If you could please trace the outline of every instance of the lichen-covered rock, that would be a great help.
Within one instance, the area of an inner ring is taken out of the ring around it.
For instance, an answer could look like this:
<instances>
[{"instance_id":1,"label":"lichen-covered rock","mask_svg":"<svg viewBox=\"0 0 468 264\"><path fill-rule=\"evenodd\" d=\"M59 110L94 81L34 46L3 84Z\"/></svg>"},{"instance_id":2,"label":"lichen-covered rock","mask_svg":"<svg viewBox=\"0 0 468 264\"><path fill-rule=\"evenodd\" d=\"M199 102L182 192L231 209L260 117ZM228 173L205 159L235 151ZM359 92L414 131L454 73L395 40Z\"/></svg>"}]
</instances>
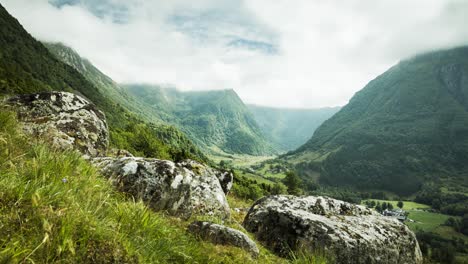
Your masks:
<instances>
[{"instance_id":1,"label":"lichen-covered rock","mask_svg":"<svg viewBox=\"0 0 468 264\"><path fill-rule=\"evenodd\" d=\"M171 214L185 218L189 218L192 214L205 215L213 215L225 218L229 217L230 211L226 197L216 176L218 171L196 162L188 160L179 163L163 160L132 157L126 157L122 158L99 158L93 159L93 163L100 168L104 175L108 177L112 180L119 190L130 194L136 198L144 201L153 209L157 211L166 211Z\"/></svg>"},{"instance_id":2,"label":"lichen-covered rock","mask_svg":"<svg viewBox=\"0 0 468 264\"><path fill-rule=\"evenodd\" d=\"M228 194L230 191L233 185L233 173L228 171L218 171L216 175L216 176L218 179L225 194Z\"/></svg>"},{"instance_id":3,"label":"lichen-covered rock","mask_svg":"<svg viewBox=\"0 0 468 264\"><path fill-rule=\"evenodd\" d=\"M231 189L233 185L233 181L234 177L232 172L224 170L213 170L213 171L218 179L225 194L228 194ZM187 168L191 169L193 163L194 167L198 167L199 165L200 164L192 160L185 160L184 163Z\"/></svg>"},{"instance_id":4,"label":"lichen-covered rock","mask_svg":"<svg viewBox=\"0 0 468 264\"><path fill-rule=\"evenodd\" d=\"M80 96L71 93L63 92L43 92L43 93L20 95L8 98L5 103L13 110L17 112L18 118L22 123L24 130L27 134L38 136L47 140L56 147L64 149L73 148L88 156L97 156L105 154L108 144L108 129L104 114L96 108L96 106Z\"/></svg>"},{"instance_id":5,"label":"lichen-covered rock","mask_svg":"<svg viewBox=\"0 0 468 264\"><path fill-rule=\"evenodd\" d=\"M259 254L259 250L254 241L253 241L245 234L238 230L221 225L209 222L195 221L188 226L188 231L196 235L200 236L202 239L210 241L211 243L225 245L230 245L242 248L251 254L255 259Z\"/></svg>"},{"instance_id":6,"label":"lichen-covered rock","mask_svg":"<svg viewBox=\"0 0 468 264\"><path fill-rule=\"evenodd\" d=\"M254 233L259 241L272 250L282 255L287 255L290 249L305 249L313 252L317 249L322 249L333 258L336 263L422 263L422 256L415 235L403 224L392 218L385 217L372 210L356 205L325 197L300 197L281 195L265 197L257 201L248 212L243 224L247 231Z\"/></svg>"},{"instance_id":7,"label":"lichen-covered rock","mask_svg":"<svg viewBox=\"0 0 468 264\"><path fill-rule=\"evenodd\" d=\"M112 157L122 158L123 157L134 157L134 155L128 151L123 149L118 149L112 148L107 151L107 156Z\"/></svg>"}]
</instances>

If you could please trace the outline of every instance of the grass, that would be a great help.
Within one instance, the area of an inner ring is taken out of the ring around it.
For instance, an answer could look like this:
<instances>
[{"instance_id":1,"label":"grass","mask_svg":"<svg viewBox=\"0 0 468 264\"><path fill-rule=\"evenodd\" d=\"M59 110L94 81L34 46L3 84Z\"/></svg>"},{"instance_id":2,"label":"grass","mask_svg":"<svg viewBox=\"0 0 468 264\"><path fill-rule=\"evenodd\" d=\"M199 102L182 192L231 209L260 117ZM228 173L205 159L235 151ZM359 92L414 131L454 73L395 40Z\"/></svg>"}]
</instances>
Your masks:
<instances>
[{"instance_id":1,"label":"grass","mask_svg":"<svg viewBox=\"0 0 468 264\"><path fill-rule=\"evenodd\" d=\"M419 209L429 209L432 208L428 205L418 203L410 201L403 201L403 207L402 209L407 211ZM366 201L373 201L383 203L383 202L390 203L392 204L394 208L397 208L397 205L398 201L394 200L385 200L373 199L369 199ZM366 200L364 200L363 201L363 205L364 203Z\"/></svg>"},{"instance_id":2,"label":"grass","mask_svg":"<svg viewBox=\"0 0 468 264\"><path fill-rule=\"evenodd\" d=\"M264 161L269 160L276 158L276 156L256 156L245 154L237 154L227 153L216 147L211 147L208 155L209 159L218 164L223 160L229 163L234 167L239 168L247 168L253 165Z\"/></svg>"},{"instance_id":3,"label":"grass","mask_svg":"<svg viewBox=\"0 0 468 264\"><path fill-rule=\"evenodd\" d=\"M450 216L438 213L426 211L432 208L428 205L422 204L410 201L403 201L403 209L409 213L408 218L413 220L416 222L411 222L407 221L406 224L413 230L433 231L434 230L445 222ZM394 200L388 200L370 199L368 200L363 200L362 203L363 205L365 201L373 201L381 203L385 202L392 204L394 208L398 208L397 205L398 201Z\"/></svg>"},{"instance_id":4,"label":"grass","mask_svg":"<svg viewBox=\"0 0 468 264\"><path fill-rule=\"evenodd\" d=\"M276 183L272 181L257 174L247 172L238 170L235 170L236 174L239 175L243 176L249 179L257 181L257 183L263 183L271 185L275 184Z\"/></svg>"},{"instance_id":5,"label":"grass","mask_svg":"<svg viewBox=\"0 0 468 264\"><path fill-rule=\"evenodd\" d=\"M51 149L48 145L22 135L13 114L0 111L0 263L302 263L311 258L310 254L303 256L299 255L291 260L280 258L258 244L261 253L258 259L254 259L245 251L236 247L214 245L200 240L186 232L186 228L190 222L151 211L140 201L134 201L115 191L111 183L101 176L94 167L76 152ZM243 216L239 214L224 224L242 230L241 223ZM245 201L230 197L233 207L248 207ZM315 263L323 263L320 255Z\"/></svg>"},{"instance_id":6,"label":"grass","mask_svg":"<svg viewBox=\"0 0 468 264\"><path fill-rule=\"evenodd\" d=\"M419 211L413 210L415 211L409 211L409 215L408 218L409 218L415 221L416 222L407 222L407 224L412 230L416 230L419 229L425 231L433 231L439 226L445 223L445 222L450 216L438 213L436 213L425 211Z\"/></svg>"},{"instance_id":7,"label":"grass","mask_svg":"<svg viewBox=\"0 0 468 264\"><path fill-rule=\"evenodd\" d=\"M461 233L456 231L453 227L447 226L439 226L432 230L432 231L437 234L445 238L453 238L453 237L461 239L468 243L468 236L466 236Z\"/></svg>"},{"instance_id":8,"label":"grass","mask_svg":"<svg viewBox=\"0 0 468 264\"><path fill-rule=\"evenodd\" d=\"M272 167L274 167L276 164L267 163L263 165L263 166L259 171L258 169L258 173L263 174L265 178L278 179L282 179L286 177L286 174L284 173L273 173L270 171Z\"/></svg>"}]
</instances>

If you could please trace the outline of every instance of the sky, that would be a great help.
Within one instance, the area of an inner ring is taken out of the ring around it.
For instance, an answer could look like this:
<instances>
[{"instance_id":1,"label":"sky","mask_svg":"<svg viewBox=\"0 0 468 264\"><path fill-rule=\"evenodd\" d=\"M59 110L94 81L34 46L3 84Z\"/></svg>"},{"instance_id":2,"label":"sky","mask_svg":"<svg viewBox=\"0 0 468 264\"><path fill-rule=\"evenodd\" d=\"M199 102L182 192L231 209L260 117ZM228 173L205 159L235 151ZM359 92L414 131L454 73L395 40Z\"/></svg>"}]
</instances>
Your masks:
<instances>
[{"instance_id":1,"label":"sky","mask_svg":"<svg viewBox=\"0 0 468 264\"><path fill-rule=\"evenodd\" d=\"M373 79L400 60L423 52L468 44L468 0L289 0L60 0L0 0L1 4L38 40L53 42L61 42L73 48L82 56L88 59L103 72L119 83L142 83L169 86L184 90L234 89L246 103L277 107L304 108L314 108L345 105L351 97Z\"/></svg>"}]
</instances>

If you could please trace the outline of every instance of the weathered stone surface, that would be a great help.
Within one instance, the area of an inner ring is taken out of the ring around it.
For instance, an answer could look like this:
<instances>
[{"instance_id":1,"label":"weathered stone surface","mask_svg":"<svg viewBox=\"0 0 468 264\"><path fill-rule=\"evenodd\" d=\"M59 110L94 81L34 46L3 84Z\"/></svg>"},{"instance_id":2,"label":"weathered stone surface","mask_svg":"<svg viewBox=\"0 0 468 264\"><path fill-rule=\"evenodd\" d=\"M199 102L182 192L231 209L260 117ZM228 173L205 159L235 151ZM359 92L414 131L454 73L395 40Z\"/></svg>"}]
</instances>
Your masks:
<instances>
[{"instance_id":1,"label":"weathered stone surface","mask_svg":"<svg viewBox=\"0 0 468 264\"><path fill-rule=\"evenodd\" d=\"M265 197L257 201L248 212L243 224L247 231L254 233L259 241L272 250L282 255L287 255L289 248L294 249L302 248L312 251L319 248L331 255L336 263L422 263L422 256L415 235L403 224L394 219L383 216L374 211L364 207L325 197L300 197L281 195Z\"/></svg>"},{"instance_id":2,"label":"weathered stone surface","mask_svg":"<svg viewBox=\"0 0 468 264\"><path fill-rule=\"evenodd\" d=\"M245 250L250 253L253 257L257 257L259 254L259 250L254 242L245 234L238 230L221 225L209 222L197 221L190 224L188 228L188 231L199 236L203 239L215 244L228 245L239 247Z\"/></svg>"},{"instance_id":3,"label":"weathered stone surface","mask_svg":"<svg viewBox=\"0 0 468 264\"><path fill-rule=\"evenodd\" d=\"M231 189L233 185L233 181L234 177L232 172L224 170L213 170L213 171L218 179L225 194L228 194ZM190 160L186 160L185 163L188 168L191 169L191 165L192 163L196 166L195 167L199 166L199 163Z\"/></svg>"},{"instance_id":4,"label":"weathered stone surface","mask_svg":"<svg viewBox=\"0 0 468 264\"><path fill-rule=\"evenodd\" d=\"M43 138L51 142L55 146L63 149L72 148L76 149L86 155L93 156L103 155L107 149L108 143L108 129L104 114L91 103L79 96L71 93L63 92L44 92L41 93L25 95L20 95L8 98L5 103L13 110L16 111L26 133Z\"/></svg>"},{"instance_id":5,"label":"weathered stone surface","mask_svg":"<svg viewBox=\"0 0 468 264\"><path fill-rule=\"evenodd\" d=\"M93 159L93 163L102 169L103 174L112 180L118 189L146 202L153 209L159 211L166 211L171 214L185 218L189 218L192 214L210 215L214 215L226 218L230 216L230 210L226 198L219 181L215 175L219 172L202 164L189 160L178 163L164 160L139 158L133 157L125 157L123 158L99 158Z\"/></svg>"},{"instance_id":6,"label":"weathered stone surface","mask_svg":"<svg viewBox=\"0 0 468 264\"><path fill-rule=\"evenodd\" d=\"M133 157L135 156L128 151L123 149L118 149L112 148L107 151L107 156L112 157L122 158L123 157Z\"/></svg>"},{"instance_id":7,"label":"weathered stone surface","mask_svg":"<svg viewBox=\"0 0 468 264\"><path fill-rule=\"evenodd\" d=\"M230 191L233 185L233 173L228 171L218 171L216 175L216 176L218 179L225 194L228 194Z\"/></svg>"}]
</instances>

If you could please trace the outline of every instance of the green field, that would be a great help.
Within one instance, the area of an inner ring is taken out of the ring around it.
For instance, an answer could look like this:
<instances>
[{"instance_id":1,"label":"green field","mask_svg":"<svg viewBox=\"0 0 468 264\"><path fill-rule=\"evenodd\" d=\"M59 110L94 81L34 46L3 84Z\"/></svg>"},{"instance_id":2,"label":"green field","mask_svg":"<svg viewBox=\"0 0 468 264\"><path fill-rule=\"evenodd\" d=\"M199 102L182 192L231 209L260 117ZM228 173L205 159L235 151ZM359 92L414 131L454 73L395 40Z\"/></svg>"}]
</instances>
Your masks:
<instances>
[{"instance_id":1,"label":"green field","mask_svg":"<svg viewBox=\"0 0 468 264\"><path fill-rule=\"evenodd\" d=\"M412 222L408 221L405 223L413 230L433 231L434 230L445 222L450 216L438 213L426 211L431 208L430 206L410 201L403 201L403 209L409 213L408 218L416 222ZM394 208L397 208L398 201L394 200L387 200L369 199L369 201L373 201L381 203L385 202L392 204ZM363 203L366 201L364 199Z\"/></svg>"},{"instance_id":2,"label":"green field","mask_svg":"<svg viewBox=\"0 0 468 264\"><path fill-rule=\"evenodd\" d=\"M403 209L409 213L408 218L415 221L415 222L406 221L406 223L410 229L414 231L419 230L430 232L434 232L444 237L448 238L455 237L463 239L468 242L468 237L462 234L457 232L451 227L447 226L443 226L447 219L453 216L448 215L426 211L432 208L427 205L414 202L410 201L403 201ZM368 200L363 200L362 203L363 205L365 201L373 201L381 203L385 202L390 203L396 208L398 201L386 200L370 199Z\"/></svg>"},{"instance_id":3,"label":"green field","mask_svg":"<svg viewBox=\"0 0 468 264\"><path fill-rule=\"evenodd\" d=\"M285 177L285 173L273 173L270 171L273 166L277 164L266 164L257 172L259 173L265 177L267 178L278 179L282 179Z\"/></svg>"},{"instance_id":4,"label":"green field","mask_svg":"<svg viewBox=\"0 0 468 264\"><path fill-rule=\"evenodd\" d=\"M246 172L239 170L235 170L236 174L238 175L243 176L249 179L256 180L258 184L259 183L263 183L272 185L276 182L274 182L259 175L247 172Z\"/></svg>"},{"instance_id":5,"label":"green field","mask_svg":"<svg viewBox=\"0 0 468 264\"><path fill-rule=\"evenodd\" d=\"M244 154L232 154L224 152L220 149L216 147L210 147L211 153L208 154L209 159L218 164L222 161L224 161L232 166L236 168L247 168L255 164L260 163L264 161L276 158L276 156L256 156Z\"/></svg>"},{"instance_id":6,"label":"green field","mask_svg":"<svg viewBox=\"0 0 468 264\"><path fill-rule=\"evenodd\" d=\"M436 228L445 223L445 222L450 216L442 214L419 210L408 210L409 214L408 218L413 220L416 222L406 222L409 227L413 230L434 231Z\"/></svg>"},{"instance_id":7,"label":"green field","mask_svg":"<svg viewBox=\"0 0 468 264\"><path fill-rule=\"evenodd\" d=\"M430 206L428 205L418 203L410 201L403 201L403 208L401 209L408 211L418 209L430 209ZM367 200L363 200L363 204L366 201L373 201L381 203L385 202L387 203L391 203L395 209L397 206L398 201L394 200L383 200L373 199L369 199Z\"/></svg>"},{"instance_id":8,"label":"green field","mask_svg":"<svg viewBox=\"0 0 468 264\"><path fill-rule=\"evenodd\" d=\"M433 231L433 232L442 236L442 237L449 238L455 237L463 240L466 242L468 242L468 236L466 236L461 233L455 231L452 227L446 226L437 226Z\"/></svg>"}]
</instances>

